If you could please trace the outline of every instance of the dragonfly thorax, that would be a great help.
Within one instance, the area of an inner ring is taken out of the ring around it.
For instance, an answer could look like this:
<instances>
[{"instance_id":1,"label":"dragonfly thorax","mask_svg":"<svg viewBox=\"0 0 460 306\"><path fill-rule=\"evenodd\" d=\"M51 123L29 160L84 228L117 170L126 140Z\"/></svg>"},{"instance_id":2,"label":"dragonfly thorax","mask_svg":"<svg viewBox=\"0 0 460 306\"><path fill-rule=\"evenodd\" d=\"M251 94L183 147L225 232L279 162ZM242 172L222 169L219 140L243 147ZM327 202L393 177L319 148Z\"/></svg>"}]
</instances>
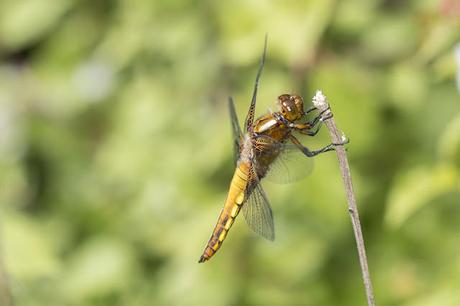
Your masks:
<instances>
[{"instance_id":1,"label":"dragonfly thorax","mask_svg":"<svg viewBox=\"0 0 460 306\"><path fill-rule=\"evenodd\" d=\"M303 101L301 97L297 95L283 94L278 97L278 103L280 107L280 111L283 117L289 121L295 121L301 119L304 113L303 108Z\"/></svg>"}]
</instances>

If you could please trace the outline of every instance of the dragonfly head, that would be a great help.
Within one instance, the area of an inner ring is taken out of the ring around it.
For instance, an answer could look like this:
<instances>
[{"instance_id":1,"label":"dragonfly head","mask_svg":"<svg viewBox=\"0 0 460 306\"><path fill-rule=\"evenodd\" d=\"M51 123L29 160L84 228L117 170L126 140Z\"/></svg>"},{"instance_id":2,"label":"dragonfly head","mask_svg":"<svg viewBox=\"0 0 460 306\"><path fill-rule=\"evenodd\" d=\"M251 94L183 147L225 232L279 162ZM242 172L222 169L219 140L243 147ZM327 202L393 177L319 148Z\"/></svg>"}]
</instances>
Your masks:
<instances>
[{"instance_id":1,"label":"dragonfly head","mask_svg":"<svg viewBox=\"0 0 460 306\"><path fill-rule=\"evenodd\" d=\"M282 114L284 118L290 121L295 121L301 119L304 113L303 108L303 100L300 96L296 95L283 94L278 97L278 102L281 110L281 114Z\"/></svg>"}]
</instances>

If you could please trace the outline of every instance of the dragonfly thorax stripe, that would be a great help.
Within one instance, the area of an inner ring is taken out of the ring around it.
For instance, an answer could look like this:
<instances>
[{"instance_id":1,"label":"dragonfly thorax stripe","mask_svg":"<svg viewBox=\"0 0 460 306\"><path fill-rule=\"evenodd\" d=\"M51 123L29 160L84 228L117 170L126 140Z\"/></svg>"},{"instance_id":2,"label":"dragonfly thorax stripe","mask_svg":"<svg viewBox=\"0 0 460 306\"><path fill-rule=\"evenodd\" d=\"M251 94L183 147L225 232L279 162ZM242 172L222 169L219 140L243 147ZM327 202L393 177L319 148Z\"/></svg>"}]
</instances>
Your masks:
<instances>
[{"instance_id":1,"label":"dragonfly thorax stripe","mask_svg":"<svg viewBox=\"0 0 460 306\"><path fill-rule=\"evenodd\" d=\"M273 118L272 118L263 123L259 126L257 128L255 131L255 132L260 133L262 133L268 130L272 127L277 124L277 120Z\"/></svg>"}]
</instances>

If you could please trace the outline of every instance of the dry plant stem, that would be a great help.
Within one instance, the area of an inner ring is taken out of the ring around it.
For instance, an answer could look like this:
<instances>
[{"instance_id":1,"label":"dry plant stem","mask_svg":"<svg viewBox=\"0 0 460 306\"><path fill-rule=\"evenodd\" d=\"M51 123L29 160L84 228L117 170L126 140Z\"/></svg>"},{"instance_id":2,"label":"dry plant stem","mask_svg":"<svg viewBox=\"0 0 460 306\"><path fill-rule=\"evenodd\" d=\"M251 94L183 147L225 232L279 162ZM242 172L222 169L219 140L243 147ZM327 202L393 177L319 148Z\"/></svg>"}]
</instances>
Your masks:
<instances>
[{"instance_id":1,"label":"dry plant stem","mask_svg":"<svg viewBox=\"0 0 460 306\"><path fill-rule=\"evenodd\" d=\"M345 149L343 146L336 146L335 149L338 157L339 165L344 183L348 204L348 209L351 219L358 251L361 269L366 293L368 304L370 306L374 306L374 295L367 261L365 248L357 206L352 184L352 181L348 162ZM345 140L343 135L338 130L334 120L326 98L321 91L318 91L313 99L314 106L321 112L324 112L322 116L324 118L329 118L324 120L324 121L329 131L333 144L341 143Z\"/></svg>"}]
</instances>

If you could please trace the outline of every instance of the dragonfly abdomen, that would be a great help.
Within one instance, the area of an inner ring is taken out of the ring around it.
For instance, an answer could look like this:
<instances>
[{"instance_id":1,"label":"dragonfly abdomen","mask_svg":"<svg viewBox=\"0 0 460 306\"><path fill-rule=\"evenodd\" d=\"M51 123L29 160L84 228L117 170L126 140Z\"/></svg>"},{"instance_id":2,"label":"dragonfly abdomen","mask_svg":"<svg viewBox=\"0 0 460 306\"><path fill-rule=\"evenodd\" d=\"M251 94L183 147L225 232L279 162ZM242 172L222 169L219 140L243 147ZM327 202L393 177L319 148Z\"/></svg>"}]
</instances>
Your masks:
<instances>
[{"instance_id":1,"label":"dragonfly abdomen","mask_svg":"<svg viewBox=\"0 0 460 306\"><path fill-rule=\"evenodd\" d=\"M248 163L241 163L236 169L230 185L229 192L223 208L220 214L216 225L213 232L199 261L200 263L209 260L217 251L221 246L226 237L238 214L244 201L245 189L246 189L248 173Z\"/></svg>"}]
</instances>

